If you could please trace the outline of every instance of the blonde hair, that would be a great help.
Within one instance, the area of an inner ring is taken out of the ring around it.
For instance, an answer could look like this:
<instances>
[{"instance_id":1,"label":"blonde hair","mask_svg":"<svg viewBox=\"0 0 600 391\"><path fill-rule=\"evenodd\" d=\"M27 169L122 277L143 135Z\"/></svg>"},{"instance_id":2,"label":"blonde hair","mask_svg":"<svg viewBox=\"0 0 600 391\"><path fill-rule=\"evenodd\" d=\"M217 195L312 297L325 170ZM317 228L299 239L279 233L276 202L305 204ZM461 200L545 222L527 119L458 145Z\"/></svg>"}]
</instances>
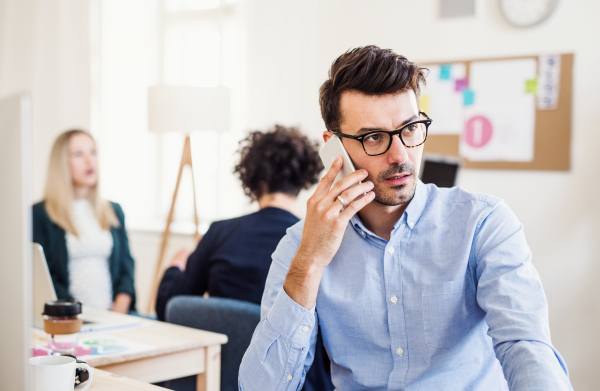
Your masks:
<instances>
[{"instance_id":1,"label":"blonde hair","mask_svg":"<svg viewBox=\"0 0 600 391\"><path fill-rule=\"evenodd\" d=\"M46 212L51 220L62 228L67 232L77 236L77 229L73 221L72 208L74 200L74 195L72 177L69 162L69 143L71 138L76 135L85 135L91 138L95 142L91 134L82 130L75 129L64 132L56 139L52 149L49 162L44 195ZM88 195L88 200L91 204L95 212L96 217L100 225L103 230L108 230L111 226L115 227L119 227L119 222L112 206L108 201L102 198L98 189L98 180L95 186L91 189Z\"/></svg>"}]
</instances>

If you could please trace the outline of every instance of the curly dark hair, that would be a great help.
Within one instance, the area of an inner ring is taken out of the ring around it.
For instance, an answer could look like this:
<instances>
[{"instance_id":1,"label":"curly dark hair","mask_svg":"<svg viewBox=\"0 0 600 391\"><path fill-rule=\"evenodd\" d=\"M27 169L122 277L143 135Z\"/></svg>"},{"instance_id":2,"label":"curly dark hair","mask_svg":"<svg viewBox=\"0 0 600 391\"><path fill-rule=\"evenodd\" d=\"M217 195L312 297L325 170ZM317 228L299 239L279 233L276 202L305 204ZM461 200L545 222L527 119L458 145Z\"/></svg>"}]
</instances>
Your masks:
<instances>
[{"instance_id":1,"label":"curly dark hair","mask_svg":"<svg viewBox=\"0 0 600 391\"><path fill-rule=\"evenodd\" d=\"M318 181L323 165L318 154L318 143L310 140L295 127L287 127L276 125L267 132L255 131L250 133L244 140L240 141L241 149L240 148L241 159L234 169L234 173L238 173L243 185L244 191L251 199L258 200L263 194L280 192L295 196L299 194L300 190L308 188Z\"/></svg>"}]
</instances>

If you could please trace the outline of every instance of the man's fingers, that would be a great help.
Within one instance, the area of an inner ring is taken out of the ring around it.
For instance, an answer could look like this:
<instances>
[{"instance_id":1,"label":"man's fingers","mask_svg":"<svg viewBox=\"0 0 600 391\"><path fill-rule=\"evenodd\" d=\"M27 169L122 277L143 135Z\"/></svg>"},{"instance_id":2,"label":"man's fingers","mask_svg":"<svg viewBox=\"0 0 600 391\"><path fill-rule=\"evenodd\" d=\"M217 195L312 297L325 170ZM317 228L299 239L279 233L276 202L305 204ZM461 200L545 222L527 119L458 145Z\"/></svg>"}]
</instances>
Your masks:
<instances>
[{"instance_id":1,"label":"man's fingers","mask_svg":"<svg viewBox=\"0 0 600 391\"><path fill-rule=\"evenodd\" d=\"M354 185L363 180L368 176L368 171L361 169L356 171L344 178L336 182L331 189L329 193L329 197L332 202L347 189Z\"/></svg>"},{"instance_id":2,"label":"man's fingers","mask_svg":"<svg viewBox=\"0 0 600 391\"><path fill-rule=\"evenodd\" d=\"M346 204L349 204L362 194L364 194L373 189L374 186L372 182L368 181L363 183L360 183L355 186L345 190L338 196L343 199ZM338 210L339 213L343 207L342 203L338 200L334 204Z\"/></svg>"},{"instance_id":3,"label":"man's fingers","mask_svg":"<svg viewBox=\"0 0 600 391\"><path fill-rule=\"evenodd\" d=\"M319 198L324 197L329 191L337 175L342 167L342 156L336 156L330 168L325 175L321 180L315 191L314 195L320 196Z\"/></svg>"},{"instance_id":4,"label":"man's fingers","mask_svg":"<svg viewBox=\"0 0 600 391\"><path fill-rule=\"evenodd\" d=\"M375 198L375 194L373 191L369 191L367 194L352 202L340 213L340 217L347 221L348 221L359 211L365 206L371 202Z\"/></svg>"}]
</instances>

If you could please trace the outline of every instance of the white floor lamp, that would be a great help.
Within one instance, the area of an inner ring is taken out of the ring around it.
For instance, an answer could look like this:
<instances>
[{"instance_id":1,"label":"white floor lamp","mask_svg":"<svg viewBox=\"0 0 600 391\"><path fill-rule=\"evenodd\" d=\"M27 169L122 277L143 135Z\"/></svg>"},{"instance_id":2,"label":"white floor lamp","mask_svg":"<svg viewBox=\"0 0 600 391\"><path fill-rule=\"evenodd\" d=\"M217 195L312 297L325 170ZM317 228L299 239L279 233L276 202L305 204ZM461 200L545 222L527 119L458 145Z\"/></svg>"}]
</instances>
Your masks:
<instances>
[{"instance_id":1,"label":"white floor lamp","mask_svg":"<svg viewBox=\"0 0 600 391\"><path fill-rule=\"evenodd\" d=\"M148 309L148 313L153 313L158 286L160 282L163 259L168 240L180 183L184 167L189 164L192 175L194 205L195 237L199 241L198 224L199 224L197 211L193 167L192 163L193 157L190 140L190 132L203 130L224 131L230 130L231 114L231 103L230 90L224 87L162 86L149 87L148 94L149 130L153 132L162 132L173 131L180 132L186 135L179 172L165 229L163 233L160 251L153 282Z\"/></svg>"}]
</instances>

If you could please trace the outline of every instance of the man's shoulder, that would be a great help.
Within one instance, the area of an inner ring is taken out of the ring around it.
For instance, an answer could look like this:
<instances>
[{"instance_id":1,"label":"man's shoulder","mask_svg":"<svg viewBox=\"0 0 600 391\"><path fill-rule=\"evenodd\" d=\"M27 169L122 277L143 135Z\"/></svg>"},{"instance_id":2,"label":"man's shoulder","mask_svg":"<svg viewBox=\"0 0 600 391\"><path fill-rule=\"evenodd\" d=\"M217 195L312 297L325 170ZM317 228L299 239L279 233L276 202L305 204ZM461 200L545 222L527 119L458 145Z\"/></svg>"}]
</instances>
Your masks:
<instances>
[{"instance_id":1,"label":"man's shoulder","mask_svg":"<svg viewBox=\"0 0 600 391\"><path fill-rule=\"evenodd\" d=\"M289 237L292 241L298 245L299 245L302 235L305 220L303 218L286 230L286 237Z\"/></svg>"},{"instance_id":2,"label":"man's shoulder","mask_svg":"<svg viewBox=\"0 0 600 391\"><path fill-rule=\"evenodd\" d=\"M448 206L455 206L461 204L470 204L474 207L489 207L493 208L504 202L501 198L489 194L476 192L471 192L457 186L449 188L441 188L431 184L425 184L428 192L427 203L439 202Z\"/></svg>"},{"instance_id":3,"label":"man's shoulder","mask_svg":"<svg viewBox=\"0 0 600 391\"><path fill-rule=\"evenodd\" d=\"M450 219L456 224L460 224L461 220L464 224L469 224L474 223L479 230L484 221L488 221L488 225L493 225L517 227L520 223L517 217L505 202L501 198L491 195L483 193L467 191L459 187L445 188L439 188L433 185L426 185L428 190L427 207L426 206L427 214L430 218L439 218Z\"/></svg>"},{"instance_id":4,"label":"man's shoulder","mask_svg":"<svg viewBox=\"0 0 600 391\"><path fill-rule=\"evenodd\" d=\"M279 261L288 267L289 267L291 260L295 254L301 241L303 228L304 224L304 220L300 220L300 221L288 228L287 227L286 233L283 237L279 242L275 251L273 254L273 259Z\"/></svg>"}]
</instances>

